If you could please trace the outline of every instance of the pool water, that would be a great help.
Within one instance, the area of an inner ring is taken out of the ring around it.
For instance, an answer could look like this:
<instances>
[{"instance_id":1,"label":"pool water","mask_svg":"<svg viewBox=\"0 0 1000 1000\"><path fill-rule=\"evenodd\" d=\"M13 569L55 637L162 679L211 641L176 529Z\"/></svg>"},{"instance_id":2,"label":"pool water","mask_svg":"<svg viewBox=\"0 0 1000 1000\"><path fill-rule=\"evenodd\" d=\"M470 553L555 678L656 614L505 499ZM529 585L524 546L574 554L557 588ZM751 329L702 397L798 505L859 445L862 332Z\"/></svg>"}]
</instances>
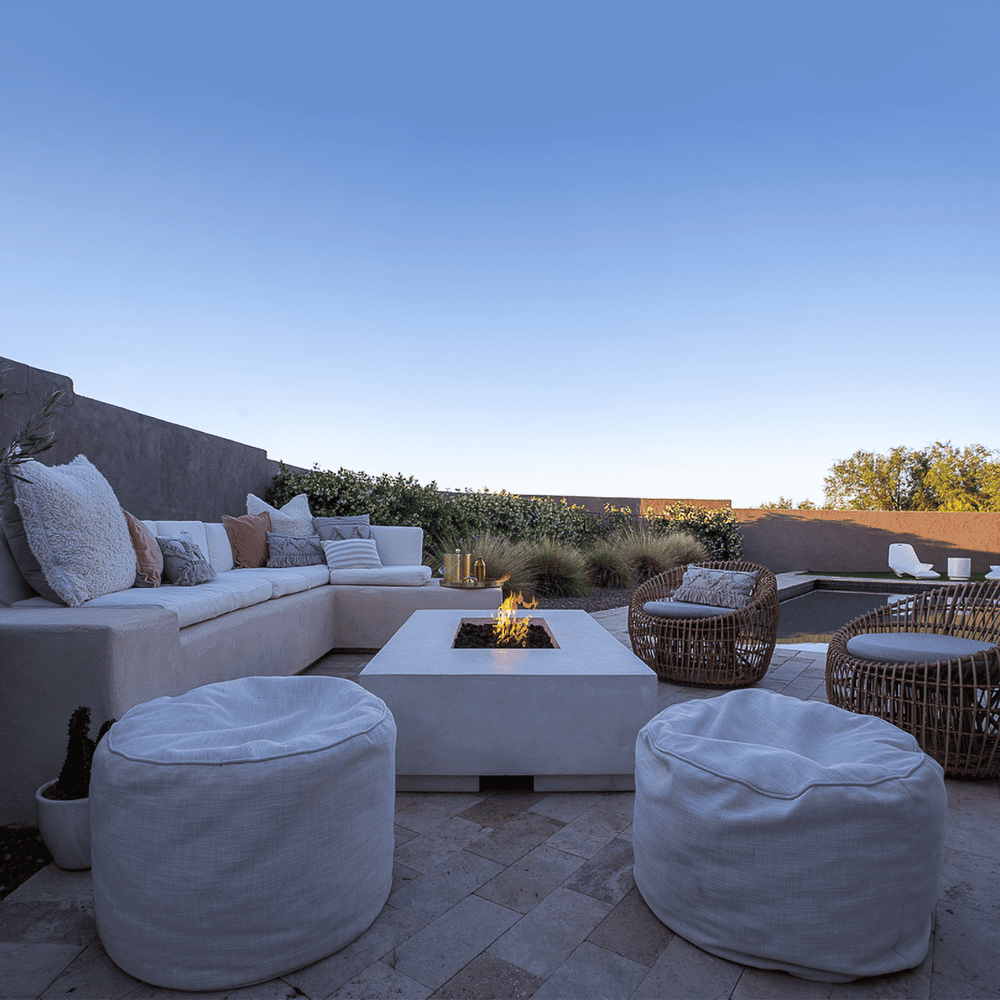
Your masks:
<instances>
[{"instance_id":1,"label":"pool water","mask_svg":"<svg viewBox=\"0 0 1000 1000\"><path fill-rule=\"evenodd\" d=\"M897 595L889 593L836 591L832 590L815 590L801 596L780 602L780 608L777 643L782 644L813 643L826 643L841 626L858 617L886 604Z\"/></svg>"}]
</instances>

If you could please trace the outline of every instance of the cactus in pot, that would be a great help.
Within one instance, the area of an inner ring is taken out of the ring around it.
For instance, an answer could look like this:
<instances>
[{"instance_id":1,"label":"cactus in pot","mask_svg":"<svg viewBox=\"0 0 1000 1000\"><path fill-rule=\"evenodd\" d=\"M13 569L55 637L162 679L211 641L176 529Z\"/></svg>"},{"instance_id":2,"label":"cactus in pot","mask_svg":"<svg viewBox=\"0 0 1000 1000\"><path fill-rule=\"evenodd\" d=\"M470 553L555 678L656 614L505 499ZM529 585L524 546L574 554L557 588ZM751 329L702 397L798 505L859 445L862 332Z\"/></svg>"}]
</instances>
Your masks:
<instances>
[{"instance_id":1,"label":"cactus in pot","mask_svg":"<svg viewBox=\"0 0 1000 1000\"><path fill-rule=\"evenodd\" d=\"M90 737L90 708L81 705L71 714L66 757L58 778L42 786L36 793L36 811L38 826L46 845L58 866L70 870L90 868L89 789L92 759L97 744L116 720L108 720L102 725L96 740Z\"/></svg>"}]
</instances>

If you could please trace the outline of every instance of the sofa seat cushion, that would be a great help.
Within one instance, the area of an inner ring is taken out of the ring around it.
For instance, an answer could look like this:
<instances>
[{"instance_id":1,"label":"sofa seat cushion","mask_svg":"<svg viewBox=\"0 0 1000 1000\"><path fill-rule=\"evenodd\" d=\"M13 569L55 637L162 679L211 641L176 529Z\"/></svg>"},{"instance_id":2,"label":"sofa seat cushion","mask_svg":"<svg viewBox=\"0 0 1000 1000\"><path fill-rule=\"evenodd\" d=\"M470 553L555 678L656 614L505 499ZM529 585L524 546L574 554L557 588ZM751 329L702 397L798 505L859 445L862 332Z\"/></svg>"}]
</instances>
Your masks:
<instances>
[{"instance_id":1,"label":"sofa seat cushion","mask_svg":"<svg viewBox=\"0 0 1000 1000\"><path fill-rule=\"evenodd\" d=\"M970 656L992 648L997 644L954 636L933 633L900 632L866 633L852 636L845 645L850 656L872 661L888 663L929 663L957 659Z\"/></svg>"},{"instance_id":2,"label":"sofa seat cushion","mask_svg":"<svg viewBox=\"0 0 1000 1000\"><path fill-rule=\"evenodd\" d=\"M716 616L734 614L733 608L677 601L653 601L643 604L643 612L656 617L680 619L716 617Z\"/></svg>"},{"instance_id":3,"label":"sofa seat cushion","mask_svg":"<svg viewBox=\"0 0 1000 1000\"><path fill-rule=\"evenodd\" d=\"M241 578L265 581L272 586L272 599L305 591L328 583L328 570L326 565L289 568L276 568L262 567L250 569L238 569L234 571Z\"/></svg>"},{"instance_id":4,"label":"sofa seat cushion","mask_svg":"<svg viewBox=\"0 0 1000 1000\"><path fill-rule=\"evenodd\" d=\"M181 629L234 611L270 600L273 595L273 583L265 579L240 578L242 573L232 570L196 587L184 587L169 585L147 589L133 588L113 594L104 595L86 602L84 608L164 608L176 612ZM15 607L61 607L40 597L16 603Z\"/></svg>"},{"instance_id":5,"label":"sofa seat cushion","mask_svg":"<svg viewBox=\"0 0 1000 1000\"><path fill-rule=\"evenodd\" d=\"M429 566L385 566L370 569L364 568L328 569L328 582L333 585L376 586L404 586L411 587L424 586L431 578L432 572Z\"/></svg>"}]
</instances>

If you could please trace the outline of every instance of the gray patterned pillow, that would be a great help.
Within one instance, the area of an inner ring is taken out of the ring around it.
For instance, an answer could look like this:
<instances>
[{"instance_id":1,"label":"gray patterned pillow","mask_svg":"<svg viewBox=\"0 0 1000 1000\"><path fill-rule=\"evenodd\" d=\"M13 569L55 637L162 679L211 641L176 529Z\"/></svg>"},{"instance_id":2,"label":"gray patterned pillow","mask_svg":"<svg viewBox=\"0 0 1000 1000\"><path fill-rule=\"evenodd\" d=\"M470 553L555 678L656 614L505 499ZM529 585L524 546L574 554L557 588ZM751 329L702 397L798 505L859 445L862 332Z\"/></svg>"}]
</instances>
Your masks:
<instances>
[{"instance_id":1,"label":"gray patterned pillow","mask_svg":"<svg viewBox=\"0 0 1000 1000\"><path fill-rule=\"evenodd\" d=\"M757 579L757 573L706 568L691 564L686 568L681 584L674 591L671 598L675 601L738 609L745 607L750 603L750 596Z\"/></svg>"},{"instance_id":2,"label":"gray patterned pillow","mask_svg":"<svg viewBox=\"0 0 1000 1000\"><path fill-rule=\"evenodd\" d=\"M271 568L285 568L324 564L326 560L320 541L317 537L302 537L278 535L267 533L268 557L266 565Z\"/></svg>"},{"instance_id":3,"label":"gray patterned pillow","mask_svg":"<svg viewBox=\"0 0 1000 1000\"><path fill-rule=\"evenodd\" d=\"M192 586L207 582L216 577L216 573L187 532L182 532L179 538L156 537L156 541L163 555L164 567L163 574L167 582L180 586Z\"/></svg>"},{"instance_id":4,"label":"gray patterned pillow","mask_svg":"<svg viewBox=\"0 0 1000 1000\"><path fill-rule=\"evenodd\" d=\"M321 541L344 540L354 538L368 539L372 537L368 514L361 515L326 517L313 517L313 526L318 533Z\"/></svg>"}]
</instances>

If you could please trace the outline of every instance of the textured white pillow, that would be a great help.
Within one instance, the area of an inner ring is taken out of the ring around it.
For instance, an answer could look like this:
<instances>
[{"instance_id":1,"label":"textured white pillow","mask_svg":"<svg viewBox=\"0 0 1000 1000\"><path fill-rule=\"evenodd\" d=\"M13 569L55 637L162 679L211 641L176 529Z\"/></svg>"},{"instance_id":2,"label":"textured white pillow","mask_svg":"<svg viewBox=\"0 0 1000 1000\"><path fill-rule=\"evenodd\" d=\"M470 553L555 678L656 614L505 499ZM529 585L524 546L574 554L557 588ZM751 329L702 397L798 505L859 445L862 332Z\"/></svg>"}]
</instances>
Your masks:
<instances>
[{"instance_id":1,"label":"textured white pillow","mask_svg":"<svg viewBox=\"0 0 1000 1000\"><path fill-rule=\"evenodd\" d=\"M67 605L77 607L93 598L130 589L135 581L137 561L127 522L112 488L103 476L82 454L64 466L48 467L29 460L18 471L28 481L13 479L15 503L23 528L22 538L30 552L17 552L12 544L19 566L30 583L24 558L33 556L46 587L42 592L51 599L51 593Z\"/></svg>"},{"instance_id":2,"label":"textured white pillow","mask_svg":"<svg viewBox=\"0 0 1000 1000\"><path fill-rule=\"evenodd\" d=\"M326 556L327 562L331 570L378 568L382 566L374 539L356 539L325 541L321 543Z\"/></svg>"},{"instance_id":3,"label":"textured white pillow","mask_svg":"<svg viewBox=\"0 0 1000 1000\"><path fill-rule=\"evenodd\" d=\"M247 494L247 514L256 515L266 511L271 517L271 530L273 534L301 537L311 537L317 535L309 507L307 495L303 493L292 498L279 510L252 494Z\"/></svg>"},{"instance_id":4,"label":"textured white pillow","mask_svg":"<svg viewBox=\"0 0 1000 1000\"><path fill-rule=\"evenodd\" d=\"M750 602L752 591L757 579L757 572L748 572L713 569L690 564L686 569L681 583L672 594L672 599L676 601L736 609L746 607Z\"/></svg>"}]
</instances>

